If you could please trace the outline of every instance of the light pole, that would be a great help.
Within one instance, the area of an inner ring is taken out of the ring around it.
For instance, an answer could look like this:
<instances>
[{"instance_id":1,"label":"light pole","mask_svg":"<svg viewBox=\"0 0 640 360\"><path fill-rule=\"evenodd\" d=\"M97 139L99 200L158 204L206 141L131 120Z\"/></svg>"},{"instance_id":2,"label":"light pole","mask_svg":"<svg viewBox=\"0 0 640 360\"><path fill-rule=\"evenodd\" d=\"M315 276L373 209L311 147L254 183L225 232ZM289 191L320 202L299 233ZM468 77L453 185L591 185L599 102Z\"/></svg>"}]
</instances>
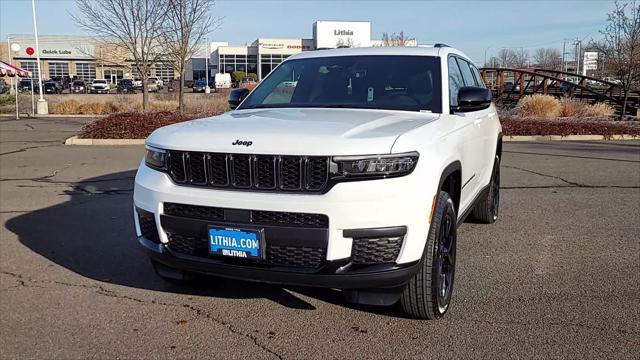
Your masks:
<instances>
[{"instance_id":1,"label":"light pole","mask_svg":"<svg viewBox=\"0 0 640 360\"><path fill-rule=\"evenodd\" d=\"M209 69L208 62L210 54L209 51L209 44L208 39L206 39L205 50L205 83L206 81L205 88L205 93L208 94L210 93L209 80Z\"/></svg>"},{"instance_id":2,"label":"light pole","mask_svg":"<svg viewBox=\"0 0 640 360\"><path fill-rule=\"evenodd\" d=\"M37 108L37 114L48 114L48 105L47 101L43 97L43 87L41 66L39 46L37 27L36 13L35 8L35 0L32 0L32 13L33 17L34 33L36 49L37 65L38 70L39 92L39 98Z\"/></svg>"},{"instance_id":3,"label":"light pole","mask_svg":"<svg viewBox=\"0 0 640 360\"><path fill-rule=\"evenodd\" d=\"M17 73L13 76L16 78L15 87L15 100L16 116L16 120L20 119L19 118L18 94L18 84L17 77L18 77ZM9 63L13 66L12 61L12 55L13 53L17 53L21 48L19 44L15 43L14 43L12 44L11 44L9 53L10 59ZM13 78L11 78L12 86L13 84Z\"/></svg>"}]
</instances>

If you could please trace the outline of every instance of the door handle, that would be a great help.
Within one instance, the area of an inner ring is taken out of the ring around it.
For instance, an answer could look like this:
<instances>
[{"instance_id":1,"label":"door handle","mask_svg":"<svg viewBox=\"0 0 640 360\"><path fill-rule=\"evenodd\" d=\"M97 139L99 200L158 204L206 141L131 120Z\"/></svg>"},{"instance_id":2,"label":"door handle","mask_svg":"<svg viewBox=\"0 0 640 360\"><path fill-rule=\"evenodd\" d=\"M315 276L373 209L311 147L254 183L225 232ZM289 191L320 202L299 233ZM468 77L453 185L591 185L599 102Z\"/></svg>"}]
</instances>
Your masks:
<instances>
[{"instance_id":1,"label":"door handle","mask_svg":"<svg viewBox=\"0 0 640 360\"><path fill-rule=\"evenodd\" d=\"M474 125L478 125L482 122L482 118L477 118L473 120Z\"/></svg>"}]
</instances>

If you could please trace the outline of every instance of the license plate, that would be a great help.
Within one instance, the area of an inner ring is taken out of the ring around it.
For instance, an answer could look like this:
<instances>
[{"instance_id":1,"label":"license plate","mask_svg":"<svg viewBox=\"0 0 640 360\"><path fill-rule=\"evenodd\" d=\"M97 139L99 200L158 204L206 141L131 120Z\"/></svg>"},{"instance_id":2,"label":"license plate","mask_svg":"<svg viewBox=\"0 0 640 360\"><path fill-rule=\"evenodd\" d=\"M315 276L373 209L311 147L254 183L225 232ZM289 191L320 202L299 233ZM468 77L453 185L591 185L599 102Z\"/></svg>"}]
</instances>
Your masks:
<instances>
[{"instance_id":1,"label":"license plate","mask_svg":"<svg viewBox=\"0 0 640 360\"><path fill-rule=\"evenodd\" d=\"M209 227L209 249L211 254L231 257L244 258L262 258L262 240L261 231L257 230L253 230L230 228L223 228Z\"/></svg>"}]
</instances>

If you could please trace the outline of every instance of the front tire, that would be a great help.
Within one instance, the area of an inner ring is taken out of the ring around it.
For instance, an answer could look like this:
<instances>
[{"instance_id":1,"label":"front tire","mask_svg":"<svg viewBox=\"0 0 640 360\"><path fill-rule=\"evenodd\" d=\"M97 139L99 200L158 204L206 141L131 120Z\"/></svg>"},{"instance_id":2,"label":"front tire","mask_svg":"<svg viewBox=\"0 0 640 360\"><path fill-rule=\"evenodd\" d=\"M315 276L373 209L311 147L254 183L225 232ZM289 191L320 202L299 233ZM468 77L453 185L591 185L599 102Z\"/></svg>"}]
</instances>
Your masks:
<instances>
[{"instance_id":1,"label":"front tire","mask_svg":"<svg viewBox=\"0 0 640 360\"><path fill-rule=\"evenodd\" d=\"M455 262L457 231L457 217L453 200L447 192L440 191L435 208L429 233L418 272L406 285L401 296L401 303L405 313L412 317L422 319L436 319L441 317L448 311L452 295L455 271Z\"/></svg>"},{"instance_id":2,"label":"front tire","mask_svg":"<svg viewBox=\"0 0 640 360\"><path fill-rule=\"evenodd\" d=\"M496 154L495 158L488 192L483 196L475 206L472 213L472 217L480 223L489 224L494 223L498 218L499 212L500 190L500 157Z\"/></svg>"}]
</instances>

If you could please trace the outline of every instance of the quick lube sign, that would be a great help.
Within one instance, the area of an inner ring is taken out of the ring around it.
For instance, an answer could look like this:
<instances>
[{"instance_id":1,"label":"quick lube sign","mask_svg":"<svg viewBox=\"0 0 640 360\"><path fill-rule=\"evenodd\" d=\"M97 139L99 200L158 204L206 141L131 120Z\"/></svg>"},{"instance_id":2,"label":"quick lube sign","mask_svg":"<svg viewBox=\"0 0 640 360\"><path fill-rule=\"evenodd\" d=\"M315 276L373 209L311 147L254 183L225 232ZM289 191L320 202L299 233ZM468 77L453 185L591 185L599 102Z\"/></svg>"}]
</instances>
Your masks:
<instances>
[{"instance_id":1,"label":"quick lube sign","mask_svg":"<svg viewBox=\"0 0 640 360\"><path fill-rule=\"evenodd\" d=\"M359 47L366 47L371 46L371 23L367 21L355 22L327 21L318 21L314 23L314 37L316 41L316 48L335 48L340 46Z\"/></svg>"}]
</instances>

